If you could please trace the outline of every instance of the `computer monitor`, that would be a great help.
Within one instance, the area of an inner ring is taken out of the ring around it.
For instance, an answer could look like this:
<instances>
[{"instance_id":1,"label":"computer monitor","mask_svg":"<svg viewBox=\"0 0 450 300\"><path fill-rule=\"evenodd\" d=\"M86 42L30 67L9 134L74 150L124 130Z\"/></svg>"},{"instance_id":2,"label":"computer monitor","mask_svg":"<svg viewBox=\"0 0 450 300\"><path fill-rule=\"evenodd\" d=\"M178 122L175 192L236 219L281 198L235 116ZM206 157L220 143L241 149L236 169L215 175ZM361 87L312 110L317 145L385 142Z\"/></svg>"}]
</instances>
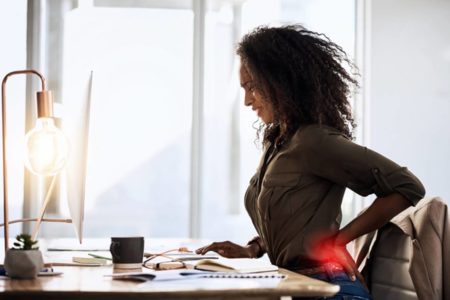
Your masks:
<instances>
[{"instance_id":1,"label":"computer monitor","mask_svg":"<svg viewBox=\"0 0 450 300\"><path fill-rule=\"evenodd\" d=\"M93 73L91 70L90 74L86 74L85 78L81 78L74 83L69 84L64 92L66 99L64 99L64 108L65 112L62 122L62 128L70 142L70 155L65 170L65 186L65 190L69 211L77 238L82 244L83 232L84 208L85 196L86 176L88 148L90 111L93 79Z\"/></svg>"}]
</instances>

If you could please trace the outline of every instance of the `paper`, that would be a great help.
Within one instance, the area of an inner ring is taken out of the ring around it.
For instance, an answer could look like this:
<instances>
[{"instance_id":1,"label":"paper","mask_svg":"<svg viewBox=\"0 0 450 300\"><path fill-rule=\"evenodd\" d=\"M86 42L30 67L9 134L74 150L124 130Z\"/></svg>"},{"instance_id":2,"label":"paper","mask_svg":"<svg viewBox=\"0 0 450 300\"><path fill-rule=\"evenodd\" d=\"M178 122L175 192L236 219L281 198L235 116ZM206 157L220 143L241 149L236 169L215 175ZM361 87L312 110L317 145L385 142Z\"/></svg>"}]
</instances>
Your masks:
<instances>
[{"instance_id":1,"label":"paper","mask_svg":"<svg viewBox=\"0 0 450 300\"><path fill-rule=\"evenodd\" d=\"M148 272L131 272L106 275L105 276L117 279L143 281L167 281L178 280L201 279L249 279L282 279L286 276L275 272L271 272L252 274L245 274L233 272L214 272L194 270L179 269L181 270L171 270Z\"/></svg>"},{"instance_id":2,"label":"paper","mask_svg":"<svg viewBox=\"0 0 450 300\"><path fill-rule=\"evenodd\" d=\"M214 260L207 259L196 262L195 263L189 262L189 265L193 268L200 270L224 272L247 273L253 273L264 272L277 271L278 267L269 263L269 262L260 259L238 258L221 258Z\"/></svg>"},{"instance_id":3,"label":"paper","mask_svg":"<svg viewBox=\"0 0 450 300\"><path fill-rule=\"evenodd\" d=\"M90 257L80 257L74 256L73 258L72 256L72 261L76 263L85 264L101 265L105 265L107 264L107 260L106 259Z\"/></svg>"},{"instance_id":4,"label":"paper","mask_svg":"<svg viewBox=\"0 0 450 300\"><path fill-rule=\"evenodd\" d=\"M239 289L270 288L276 288L285 277L277 272L271 272L272 275L266 277L269 273L248 274L232 273L221 273L193 270L173 270L169 271L155 271L156 276L153 280L144 282L136 287L147 290L153 288L159 290L163 288L166 289L177 289L181 288L187 290L207 289L212 290ZM182 275L190 272L192 275ZM216 276L222 276L227 276L225 277L213 277ZM191 272L198 272L194 274Z\"/></svg>"}]
</instances>

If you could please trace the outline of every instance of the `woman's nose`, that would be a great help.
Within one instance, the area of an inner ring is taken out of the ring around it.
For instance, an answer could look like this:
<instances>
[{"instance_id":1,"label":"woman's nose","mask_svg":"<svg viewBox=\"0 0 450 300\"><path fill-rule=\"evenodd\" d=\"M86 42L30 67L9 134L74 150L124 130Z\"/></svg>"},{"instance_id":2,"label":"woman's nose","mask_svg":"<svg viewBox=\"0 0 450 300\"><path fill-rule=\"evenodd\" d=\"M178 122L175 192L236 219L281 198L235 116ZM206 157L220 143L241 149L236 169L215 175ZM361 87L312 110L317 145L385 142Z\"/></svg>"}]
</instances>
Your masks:
<instances>
[{"instance_id":1,"label":"woman's nose","mask_svg":"<svg viewBox=\"0 0 450 300\"><path fill-rule=\"evenodd\" d=\"M254 98L253 100L253 94L248 92L245 92L244 101L244 105L247 106L251 106L253 102Z\"/></svg>"}]
</instances>

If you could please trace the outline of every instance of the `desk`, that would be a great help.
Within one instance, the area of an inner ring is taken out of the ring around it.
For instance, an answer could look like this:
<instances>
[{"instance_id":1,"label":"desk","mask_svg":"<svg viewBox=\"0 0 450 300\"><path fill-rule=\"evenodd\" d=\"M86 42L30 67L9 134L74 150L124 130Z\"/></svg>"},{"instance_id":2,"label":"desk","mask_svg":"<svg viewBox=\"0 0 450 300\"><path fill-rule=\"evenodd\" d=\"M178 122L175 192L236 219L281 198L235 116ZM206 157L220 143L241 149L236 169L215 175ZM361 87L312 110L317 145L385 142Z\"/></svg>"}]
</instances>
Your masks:
<instances>
[{"instance_id":1,"label":"desk","mask_svg":"<svg viewBox=\"0 0 450 300\"><path fill-rule=\"evenodd\" d=\"M0 279L0 299L113 299L226 299L277 299L282 296L330 296L339 291L339 287L328 283L312 279L283 269L279 272L288 276L283 280L275 287L255 287L246 279L232 279L241 281L231 288L225 288L217 282L211 281L211 284L199 286L189 284L183 280L167 284L151 281L143 284L129 281L113 280L105 275L114 273L112 266L90 267L75 267L54 267L58 271L62 271L64 275L51 277L39 277L35 280L15 280L8 278ZM211 280L229 280L227 279L207 279ZM68 255L74 255L71 251Z\"/></svg>"}]
</instances>

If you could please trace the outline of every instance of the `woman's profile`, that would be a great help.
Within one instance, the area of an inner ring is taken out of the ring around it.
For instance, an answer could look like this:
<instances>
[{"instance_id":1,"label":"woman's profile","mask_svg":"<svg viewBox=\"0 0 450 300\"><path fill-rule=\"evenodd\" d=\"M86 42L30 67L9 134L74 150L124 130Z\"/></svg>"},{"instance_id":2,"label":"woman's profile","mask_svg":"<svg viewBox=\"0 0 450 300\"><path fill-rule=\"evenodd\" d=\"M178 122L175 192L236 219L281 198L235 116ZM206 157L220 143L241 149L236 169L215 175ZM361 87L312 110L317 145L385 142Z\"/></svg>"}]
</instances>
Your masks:
<instances>
[{"instance_id":1,"label":"woman's profile","mask_svg":"<svg viewBox=\"0 0 450 300\"><path fill-rule=\"evenodd\" d=\"M352 66L344 51L325 36L308 30L298 24L279 27L259 27L243 37L236 50L241 60L240 83L245 92L244 104L256 112L262 123L258 132L264 151L255 175L251 178L245 197L245 206L258 235L243 246L228 241L216 242L198 249L196 253L217 252L226 257L260 257L266 253L273 264L306 275L338 284L342 287L340 293L331 299L354 299L372 299L362 282L353 260L346 249L346 245L357 237L379 228L400 212L419 201L424 195L425 191L420 181L406 168L371 150L352 142L353 130L355 126L348 97L353 87L357 87L357 80L344 66ZM374 194L378 196L367 210L344 227L340 228L342 200L346 187L363 196Z\"/></svg>"}]
</instances>

